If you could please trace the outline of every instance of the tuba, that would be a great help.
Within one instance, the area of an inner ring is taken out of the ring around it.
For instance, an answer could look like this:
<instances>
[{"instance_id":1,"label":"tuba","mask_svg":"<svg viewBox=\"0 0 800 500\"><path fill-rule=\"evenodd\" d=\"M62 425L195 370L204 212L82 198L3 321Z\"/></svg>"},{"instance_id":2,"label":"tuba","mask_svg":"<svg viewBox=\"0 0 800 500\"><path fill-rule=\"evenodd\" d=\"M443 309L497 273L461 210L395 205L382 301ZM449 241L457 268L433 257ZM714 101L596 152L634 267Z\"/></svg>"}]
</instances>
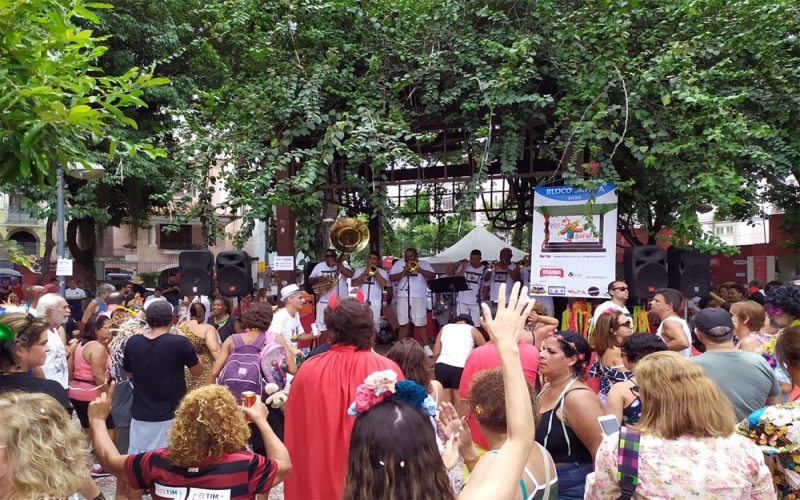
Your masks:
<instances>
[{"instance_id":1,"label":"tuba","mask_svg":"<svg viewBox=\"0 0 800 500\"><path fill-rule=\"evenodd\" d=\"M365 223L355 218L340 218L333 223L329 231L329 236L332 246L341 253L338 262L343 262L349 255L362 250L368 245L370 236L369 230ZM324 278L312 286L315 294L323 295L335 287L342 276L341 272L337 278L331 277Z\"/></svg>"}]
</instances>

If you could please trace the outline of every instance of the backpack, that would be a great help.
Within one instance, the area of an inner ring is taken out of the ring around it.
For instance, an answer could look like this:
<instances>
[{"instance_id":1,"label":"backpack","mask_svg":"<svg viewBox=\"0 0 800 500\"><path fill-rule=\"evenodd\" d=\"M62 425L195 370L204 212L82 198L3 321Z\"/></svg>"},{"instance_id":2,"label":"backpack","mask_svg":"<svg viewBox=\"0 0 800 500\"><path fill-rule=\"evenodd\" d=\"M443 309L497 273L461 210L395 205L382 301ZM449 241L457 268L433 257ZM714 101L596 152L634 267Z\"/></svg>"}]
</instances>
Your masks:
<instances>
[{"instance_id":1,"label":"backpack","mask_svg":"<svg viewBox=\"0 0 800 500\"><path fill-rule=\"evenodd\" d=\"M630 500L637 487L639 481L638 472L638 465L639 447L641 434L636 428L622 426L619 432L618 457L618 471L617 475L621 493L617 500Z\"/></svg>"},{"instance_id":2,"label":"backpack","mask_svg":"<svg viewBox=\"0 0 800 500\"><path fill-rule=\"evenodd\" d=\"M263 377L267 383L275 383L281 391L285 388L287 375L286 350L283 346L275 342L273 332L267 332L267 339L265 344L260 353L260 366Z\"/></svg>"},{"instance_id":3,"label":"backpack","mask_svg":"<svg viewBox=\"0 0 800 500\"><path fill-rule=\"evenodd\" d=\"M238 404L241 404L241 393L248 391L255 392L260 399L263 395L264 381L261 373L260 356L262 347L265 341L265 334L261 333L252 344L244 344L242 334L233 334L233 348L218 378L218 384L226 386L236 398Z\"/></svg>"}]
</instances>

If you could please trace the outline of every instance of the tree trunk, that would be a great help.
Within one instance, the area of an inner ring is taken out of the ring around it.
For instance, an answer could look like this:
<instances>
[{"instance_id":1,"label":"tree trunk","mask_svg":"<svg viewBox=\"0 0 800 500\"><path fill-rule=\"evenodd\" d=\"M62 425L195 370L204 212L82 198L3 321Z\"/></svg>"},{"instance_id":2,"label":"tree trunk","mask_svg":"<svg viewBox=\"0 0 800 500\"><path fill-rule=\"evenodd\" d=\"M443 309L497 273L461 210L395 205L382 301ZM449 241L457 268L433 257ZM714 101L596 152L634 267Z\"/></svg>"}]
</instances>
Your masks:
<instances>
[{"instance_id":1,"label":"tree trunk","mask_svg":"<svg viewBox=\"0 0 800 500\"><path fill-rule=\"evenodd\" d=\"M95 289L97 280L95 263L97 252L97 238L94 218L85 217L83 218L70 220L67 226L67 235L66 242L68 247L77 267L85 270L84 285L90 289Z\"/></svg>"},{"instance_id":2,"label":"tree trunk","mask_svg":"<svg viewBox=\"0 0 800 500\"><path fill-rule=\"evenodd\" d=\"M45 273L47 273L49 269L52 256L52 252L56 245L53 235L54 217L49 215L46 222L46 236L40 274L36 278L35 284L40 286L44 284Z\"/></svg>"}]
</instances>

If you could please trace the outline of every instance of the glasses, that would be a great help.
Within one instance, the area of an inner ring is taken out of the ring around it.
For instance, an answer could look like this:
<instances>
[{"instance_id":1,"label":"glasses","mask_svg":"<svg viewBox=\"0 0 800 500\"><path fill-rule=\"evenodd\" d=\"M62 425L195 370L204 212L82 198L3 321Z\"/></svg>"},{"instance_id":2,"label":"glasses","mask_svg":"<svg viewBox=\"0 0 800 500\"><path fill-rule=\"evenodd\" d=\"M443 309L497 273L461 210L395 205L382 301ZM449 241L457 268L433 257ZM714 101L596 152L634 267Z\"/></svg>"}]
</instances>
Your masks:
<instances>
[{"instance_id":1,"label":"glasses","mask_svg":"<svg viewBox=\"0 0 800 500\"><path fill-rule=\"evenodd\" d=\"M626 286L624 287L616 287L612 288L612 291L627 291L630 289Z\"/></svg>"},{"instance_id":2,"label":"glasses","mask_svg":"<svg viewBox=\"0 0 800 500\"><path fill-rule=\"evenodd\" d=\"M626 326L630 328L633 328L633 323L632 319L628 318L627 320L619 324L618 323L618 328Z\"/></svg>"}]
</instances>

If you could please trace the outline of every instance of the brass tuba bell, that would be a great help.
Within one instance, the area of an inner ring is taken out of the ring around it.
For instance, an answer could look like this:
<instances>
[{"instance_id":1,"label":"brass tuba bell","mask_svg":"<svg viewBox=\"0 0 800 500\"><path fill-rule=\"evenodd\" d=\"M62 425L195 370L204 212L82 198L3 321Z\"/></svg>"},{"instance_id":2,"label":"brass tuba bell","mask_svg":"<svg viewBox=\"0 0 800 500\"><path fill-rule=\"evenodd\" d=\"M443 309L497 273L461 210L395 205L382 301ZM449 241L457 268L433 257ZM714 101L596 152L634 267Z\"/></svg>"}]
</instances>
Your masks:
<instances>
[{"instance_id":1,"label":"brass tuba bell","mask_svg":"<svg viewBox=\"0 0 800 500\"><path fill-rule=\"evenodd\" d=\"M340 218L333 223L329 231L329 236L332 246L341 253L338 261L343 262L351 254L359 252L367 246L369 242L370 236L369 230L366 224L360 220L355 218ZM325 294L337 285L342 276L340 272L338 278L324 278L312 287L315 293L321 295Z\"/></svg>"}]
</instances>

